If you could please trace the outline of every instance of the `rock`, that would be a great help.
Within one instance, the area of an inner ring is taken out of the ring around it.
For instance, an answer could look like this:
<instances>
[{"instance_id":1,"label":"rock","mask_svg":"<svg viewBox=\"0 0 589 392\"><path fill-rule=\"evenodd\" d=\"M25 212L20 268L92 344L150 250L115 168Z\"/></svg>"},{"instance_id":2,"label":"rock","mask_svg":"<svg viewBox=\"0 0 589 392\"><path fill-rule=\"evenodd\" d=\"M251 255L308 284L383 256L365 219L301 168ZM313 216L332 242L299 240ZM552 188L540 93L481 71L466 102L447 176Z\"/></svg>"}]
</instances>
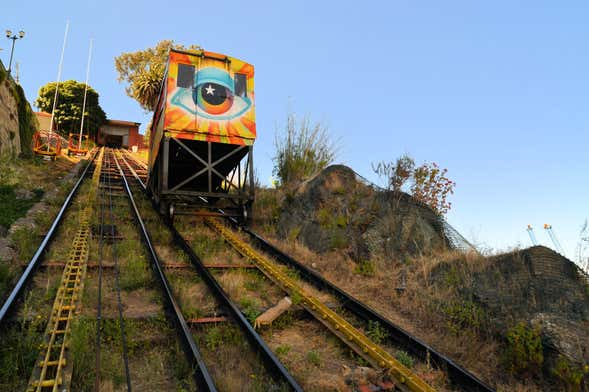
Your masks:
<instances>
[{"instance_id":1,"label":"rock","mask_svg":"<svg viewBox=\"0 0 589 392\"><path fill-rule=\"evenodd\" d=\"M506 331L521 322L533 324L540 327L546 360L549 368L561 354L577 365L589 362L589 278L571 261L550 249L542 246L536 246L531 248L509 253L478 261L471 270L457 261L441 263L432 273L432 280L438 285L449 284L444 282L453 281L461 299L466 302L475 303L489 319L489 334L505 335ZM464 274L467 278L461 279L459 274Z\"/></svg>"},{"instance_id":2,"label":"rock","mask_svg":"<svg viewBox=\"0 0 589 392\"><path fill-rule=\"evenodd\" d=\"M15 189L14 195L15 193L15 198L19 200L29 200L33 198L34 196L33 192L29 190L21 188L17 188L19 189Z\"/></svg>"},{"instance_id":3,"label":"rock","mask_svg":"<svg viewBox=\"0 0 589 392\"><path fill-rule=\"evenodd\" d=\"M15 258L16 254L15 250L11 247L11 241L7 238L0 238L0 260L7 262L11 261Z\"/></svg>"},{"instance_id":4,"label":"rock","mask_svg":"<svg viewBox=\"0 0 589 392\"><path fill-rule=\"evenodd\" d=\"M531 324L535 326L539 326L541 331L543 344L551 358L548 358L550 362L555 363L559 355L563 356L573 363L581 364L589 362L589 349L588 345L589 339L589 328L581 322L575 322L551 314L539 313L531 320Z\"/></svg>"},{"instance_id":5,"label":"rock","mask_svg":"<svg viewBox=\"0 0 589 392\"><path fill-rule=\"evenodd\" d=\"M285 238L297 238L309 248L320 253L336 249L344 249L355 261L365 261L375 257L401 260L405 254L425 253L450 245L444 234L441 220L432 210L412 199L410 195L401 192L395 193L379 189L365 182L351 169L342 165L333 165L301 185L294 194L286 198L279 216L279 235Z\"/></svg>"}]
</instances>

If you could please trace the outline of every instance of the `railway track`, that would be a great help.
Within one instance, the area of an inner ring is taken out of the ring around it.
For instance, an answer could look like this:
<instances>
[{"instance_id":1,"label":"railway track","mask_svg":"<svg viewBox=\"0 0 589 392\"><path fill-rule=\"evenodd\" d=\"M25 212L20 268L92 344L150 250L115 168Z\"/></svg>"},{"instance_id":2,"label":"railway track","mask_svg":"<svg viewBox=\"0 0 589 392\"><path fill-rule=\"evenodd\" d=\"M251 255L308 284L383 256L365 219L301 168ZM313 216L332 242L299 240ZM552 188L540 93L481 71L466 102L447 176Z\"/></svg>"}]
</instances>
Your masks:
<instances>
[{"instance_id":1,"label":"railway track","mask_svg":"<svg viewBox=\"0 0 589 392\"><path fill-rule=\"evenodd\" d=\"M269 255L272 259L297 271L302 279L318 289L328 292L340 301L342 307L366 323L375 323L385 329L387 334L394 345L400 347L421 360L426 361L434 367L445 371L451 383L462 390L469 391L483 392L494 391L491 387L458 365L450 359L394 324L374 310L325 279L319 274L280 250L262 237L248 228L239 224L236 219L227 216L226 221L235 229L246 234L253 245L258 249ZM257 263L260 268L269 278L274 280L286 290L292 292L296 283L284 276L280 277L276 276L277 271L272 267L271 262L263 257L216 221L210 218L205 218L206 223L219 233L242 254ZM317 314L317 318L331 329L334 333L339 334L348 327L341 324L341 320L336 321L332 319L335 315L316 301L312 299L303 303L309 312ZM367 359L377 366L383 366L387 364L382 356L376 354L378 348L366 341L365 344L355 345L354 350L366 358L368 353L375 354ZM404 383L411 380L408 369L399 369L397 363L391 361L389 369ZM354 336L348 332L346 339L359 344L362 337ZM408 389L417 390L427 387L417 381L414 385L410 385ZM301 296L301 288L295 288L295 294ZM135 162L140 168L142 163ZM333 323L326 322L328 318Z\"/></svg>"},{"instance_id":2,"label":"railway track","mask_svg":"<svg viewBox=\"0 0 589 392\"><path fill-rule=\"evenodd\" d=\"M434 389L417 376L409 369L404 366L385 350L375 344L360 331L319 300L305 290L267 259L242 241L219 222L207 216L204 222L218 233L243 256L250 261L265 275L293 298L320 322L324 325L344 343L376 368L384 369L395 379L398 389L416 391L433 391ZM190 253L194 253L188 243L172 225L168 218L167 223L174 233L174 240ZM143 180L134 172L133 174L143 189L146 189ZM135 161L135 166L139 167Z\"/></svg>"},{"instance_id":3,"label":"railway track","mask_svg":"<svg viewBox=\"0 0 589 392\"><path fill-rule=\"evenodd\" d=\"M187 363L192 370L193 385L200 390L216 391L223 377L240 378L223 372L228 371L217 363L232 358L215 358L215 351L220 352L219 342L209 340L218 331L230 331L236 348L228 352L235 362L244 364L241 369L230 370L257 376L255 380L244 377L244 389L283 390L303 390L299 384L260 335L219 281L214 271L232 268L259 270L270 282L288 295L357 355L392 379L397 390L430 391L434 389L358 328L357 320L376 322L386 329L393 343L420 359L426 359L446 372L453 385L464 391L493 391L489 387L450 360L410 335L272 245L257 234L228 218L225 225L219 217L205 217L204 222L245 260L241 264L205 263L168 217L158 216L144 193L147 168L127 154L107 148L94 156L97 162L87 166L65 201L50 230L0 311L0 329L5 329L23 301L49 247L84 180L94 167L93 181L85 194L86 208L78 212L78 234L74 239L68 261L48 260L43 264L45 271L61 269L62 274L36 363L31 372L28 391L67 390L74 371L68 355L72 331L78 318L90 318L82 303L87 270L91 271L93 292L92 320L95 361L93 370L95 390L108 375L101 365L117 349L124 371L124 383L127 390L142 388L129 363L135 346L133 334L126 329L128 319L125 310L129 292L121 289L121 269L126 265L117 244L122 237L116 228L124 224L134 227L157 283L167 322L172 324L176 341L180 342ZM191 311L182 290L186 288L203 290L211 315ZM340 302L338 307L352 314L354 322L348 321L307 287L301 285L298 277ZM110 316L103 309L104 294L113 291L117 310ZM116 325L116 345L107 339L105 328ZM298 272L296 277L289 276L283 265ZM131 213L121 213L125 204ZM235 389L223 383L221 389ZM91 222L97 221L92 235ZM100 207L93 211L94 204Z\"/></svg>"}]
</instances>

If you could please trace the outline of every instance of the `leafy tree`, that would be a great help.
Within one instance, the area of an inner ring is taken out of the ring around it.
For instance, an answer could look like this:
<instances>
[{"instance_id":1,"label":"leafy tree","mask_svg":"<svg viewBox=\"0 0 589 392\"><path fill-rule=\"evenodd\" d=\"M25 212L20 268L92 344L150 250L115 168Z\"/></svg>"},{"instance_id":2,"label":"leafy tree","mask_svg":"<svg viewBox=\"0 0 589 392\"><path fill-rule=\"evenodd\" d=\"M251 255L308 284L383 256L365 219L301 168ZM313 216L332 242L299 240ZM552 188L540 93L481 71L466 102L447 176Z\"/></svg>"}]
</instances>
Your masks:
<instances>
[{"instance_id":1,"label":"leafy tree","mask_svg":"<svg viewBox=\"0 0 589 392\"><path fill-rule=\"evenodd\" d=\"M157 103L157 99L164 73L168 54L170 48L192 51L201 49L198 45L192 45L187 48L182 45L174 44L172 40L162 40L155 47L128 53L123 53L115 58L115 67L119 74L118 81L127 83L125 90L128 96L136 100L145 111L153 111Z\"/></svg>"},{"instance_id":2,"label":"leafy tree","mask_svg":"<svg viewBox=\"0 0 589 392\"><path fill-rule=\"evenodd\" d=\"M74 80L68 80L59 84L59 92L54 117L57 127L56 131L66 137L71 132L79 132L82 116L82 110L85 86L86 87L85 83L81 83ZM99 103L99 96L97 92L89 86L87 91L86 108L84 123L84 132L88 132L91 138L95 136L100 126L106 122L106 115ZM35 104L40 110L51 113L53 106L53 101L55 96L56 82L51 82L40 88L38 97Z\"/></svg>"},{"instance_id":3,"label":"leafy tree","mask_svg":"<svg viewBox=\"0 0 589 392\"><path fill-rule=\"evenodd\" d=\"M319 122L312 124L307 116L298 122L296 116L292 113L288 115L286 127L283 133L277 136L275 140L276 153L273 158L274 164L273 174L277 177L281 186L295 186L299 183L309 178L330 164L336 156L336 145L331 141L327 127Z\"/></svg>"}]
</instances>

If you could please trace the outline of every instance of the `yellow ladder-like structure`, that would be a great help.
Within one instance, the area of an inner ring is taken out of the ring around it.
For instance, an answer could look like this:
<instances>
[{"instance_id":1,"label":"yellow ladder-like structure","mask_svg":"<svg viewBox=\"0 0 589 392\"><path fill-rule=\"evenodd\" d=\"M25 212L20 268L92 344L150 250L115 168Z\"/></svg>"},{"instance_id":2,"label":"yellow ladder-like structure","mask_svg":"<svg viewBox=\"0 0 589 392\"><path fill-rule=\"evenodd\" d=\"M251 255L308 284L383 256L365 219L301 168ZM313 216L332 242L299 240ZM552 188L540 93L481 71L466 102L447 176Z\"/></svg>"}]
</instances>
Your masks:
<instances>
[{"instance_id":1,"label":"yellow ladder-like structure","mask_svg":"<svg viewBox=\"0 0 589 392\"><path fill-rule=\"evenodd\" d=\"M277 284L293 298L301 299L297 302L302 306L358 354L375 366L387 370L398 382L397 387L404 390L433 392L435 390L410 370L403 365L386 351L372 341L356 328L312 295L308 293L291 278L282 271L272 262L265 258L237 236L229 229L214 219L205 217L205 222L218 233L241 254L249 259L270 279Z\"/></svg>"},{"instance_id":2,"label":"yellow ladder-like structure","mask_svg":"<svg viewBox=\"0 0 589 392\"><path fill-rule=\"evenodd\" d=\"M102 167L103 148L99 153L92 180L92 186L87 198L86 205L80 212L78 230L73 240L64 269L61 282L56 295L37 362L34 369L29 382L28 392L34 392L51 391L56 392L69 390L69 385L71 378L71 366L66 368L67 363L66 359L72 323L81 297L89 252L90 224Z\"/></svg>"}]
</instances>

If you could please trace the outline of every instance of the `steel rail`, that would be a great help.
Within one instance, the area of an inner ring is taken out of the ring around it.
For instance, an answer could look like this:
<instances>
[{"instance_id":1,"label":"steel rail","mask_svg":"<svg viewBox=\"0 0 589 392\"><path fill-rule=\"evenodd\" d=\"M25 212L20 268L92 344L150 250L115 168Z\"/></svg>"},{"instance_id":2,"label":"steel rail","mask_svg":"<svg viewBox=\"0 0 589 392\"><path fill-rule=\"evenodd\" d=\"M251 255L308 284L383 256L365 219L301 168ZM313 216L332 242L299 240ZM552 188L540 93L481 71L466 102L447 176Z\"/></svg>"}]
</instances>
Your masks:
<instances>
[{"instance_id":1,"label":"steel rail","mask_svg":"<svg viewBox=\"0 0 589 392\"><path fill-rule=\"evenodd\" d=\"M444 370L448 375L450 381L464 390L470 392L493 392L494 389L441 353L396 325L373 309L352 296L324 278L318 273L288 255L248 228L239 224L234 218L228 217L226 219L235 227L246 233L257 247L270 255L278 261L297 270L302 278L316 288L326 290L340 300L345 308L363 320L377 322L387 331L390 337L396 344L422 360L428 360L436 367Z\"/></svg>"},{"instance_id":2,"label":"steel rail","mask_svg":"<svg viewBox=\"0 0 589 392\"><path fill-rule=\"evenodd\" d=\"M376 368L385 369L397 381L396 386L403 391L424 392L431 392L436 391L414 372L405 366L379 345L375 343L363 333L301 286L296 280L290 277L273 262L263 256L242 240L230 229L215 219L206 216L203 221L221 236L242 255L254 263L263 274L285 291L293 298L298 298L298 304L313 315L315 319L323 324L345 344L370 363Z\"/></svg>"},{"instance_id":3,"label":"steel rail","mask_svg":"<svg viewBox=\"0 0 589 392\"><path fill-rule=\"evenodd\" d=\"M140 232L143 241L148 251L153 269L161 285L168 311L177 327L180 338L183 342L185 353L192 366L197 365L194 369L194 377L199 390L217 391L214 382L198 349L188 325L181 312L181 310L173 295L170 285L164 273L156 251L152 243L150 235L143 220L136 204L125 174L118 161L115 154L115 163L119 171L121 178L136 220L139 225Z\"/></svg>"},{"instance_id":4,"label":"steel rail","mask_svg":"<svg viewBox=\"0 0 589 392\"><path fill-rule=\"evenodd\" d=\"M203 280L211 290L217 300L228 309L229 313L236 321L252 345L256 347L271 375L279 382L286 381L293 391L304 391L260 336L227 294L193 250L186 240L182 237L168 217L162 214L161 216L165 224L171 233L175 243L186 253L195 268ZM146 192L146 187L137 174L129 165L128 167L145 192Z\"/></svg>"},{"instance_id":5,"label":"steel rail","mask_svg":"<svg viewBox=\"0 0 589 392\"><path fill-rule=\"evenodd\" d=\"M114 264L115 282L115 286L117 294L117 304L119 319L119 325L121 333L121 340L123 359L125 371L127 387L127 391L131 392L132 388L131 378L129 366L128 351L128 347L126 337L126 332L121 295L120 278L120 270L118 260L118 249L114 239L111 248L111 256ZM107 179L108 177L109 201L110 229L111 240L115 238L114 224L115 218L114 218L112 194L113 189L112 184L112 179L113 175L112 170L112 162L115 158L113 150L109 148L108 166Z\"/></svg>"},{"instance_id":6,"label":"steel rail","mask_svg":"<svg viewBox=\"0 0 589 392\"><path fill-rule=\"evenodd\" d=\"M59 226L66 211L91 167L96 156L96 150L91 159L86 166L84 170L66 198L61 208L37 250L29 262L18 281L0 309L0 328L4 325L8 316L9 316L27 284L34 274L38 266L42 260L46 249L48 245L53 238L56 231Z\"/></svg>"}]
</instances>

